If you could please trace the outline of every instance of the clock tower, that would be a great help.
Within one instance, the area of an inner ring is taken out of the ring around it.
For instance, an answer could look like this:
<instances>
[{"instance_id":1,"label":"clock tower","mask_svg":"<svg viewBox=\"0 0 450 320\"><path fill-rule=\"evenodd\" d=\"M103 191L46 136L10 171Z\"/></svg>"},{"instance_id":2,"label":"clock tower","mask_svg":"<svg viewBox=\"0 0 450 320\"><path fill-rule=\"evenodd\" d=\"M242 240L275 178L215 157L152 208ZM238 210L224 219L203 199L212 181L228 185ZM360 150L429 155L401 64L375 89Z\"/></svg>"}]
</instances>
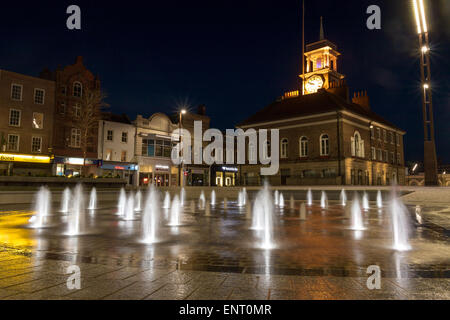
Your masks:
<instances>
[{"instance_id":1,"label":"clock tower","mask_svg":"<svg viewBox=\"0 0 450 320\"><path fill-rule=\"evenodd\" d=\"M306 49L304 55L305 63L305 73L299 76L303 81L303 87L302 89L303 95L315 93L320 89L327 89L333 86L333 83L339 83L345 76L337 72L338 62L338 58L340 54L337 50L337 46L330 41L324 38L323 23L321 16L320 36L320 40L316 42L306 45Z\"/></svg>"}]
</instances>

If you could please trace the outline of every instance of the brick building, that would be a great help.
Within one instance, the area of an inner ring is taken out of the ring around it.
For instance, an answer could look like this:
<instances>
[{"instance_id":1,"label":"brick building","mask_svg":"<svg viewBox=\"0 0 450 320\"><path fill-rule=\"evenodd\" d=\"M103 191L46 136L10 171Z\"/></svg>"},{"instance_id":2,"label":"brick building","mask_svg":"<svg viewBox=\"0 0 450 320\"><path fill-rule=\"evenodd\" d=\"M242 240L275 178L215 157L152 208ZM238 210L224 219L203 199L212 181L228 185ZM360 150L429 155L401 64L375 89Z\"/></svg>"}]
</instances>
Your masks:
<instances>
[{"instance_id":1,"label":"brick building","mask_svg":"<svg viewBox=\"0 0 450 320\"><path fill-rule=\"evenodd\" d=\"M53 134L53 122L55 102L55 82L7 71L0 69L0 175L51 175L51 149Z\"/></svg>"},{"instance_id":2,"label":"brick building","mask_svg":"<svg viewBox=\"0 0 450 320\"><path fill-rule=\"evenodd\" d=\"M54 174L59 175L76 175L81 174L81 170L83 163L83 154L80 143L81 139L81 131L73 125L73 119L81 107L81 101L83 93L86 89L95 90L100 90L100 79L96 76L84 66L82 57L78 56L74 64L66 66L63 68L58 67L54 72L46 69L41 73L40 77L46 79L55 81L56 91L55 99L56 105L54 115L55 120L53 142L53 151L55 156L54 167ZM89 143L87 147L86 162L87 167L86 174L94 174L99 163L97 159L98 135L98 129L94 127L89 135Z\"/></svg>"},{"instance_id":3,"label":"brick building","mask_svg":"<svg viewBox=\"0 0 450 320\"><path fill-rule=\"evenodd\" d=\"M372 109L366 92L357 92L351 98L344 76L337 69L339 53L336 46L331 42L323 38L319 41L306 46L305 56L307 63L306 73L299 76L305 81L302 90L287 93L237 126L242 129L280 129L280 167L277 175L267 177L272 185L388 185L395 181L400 184L405 184L403 137L405 132L376 114ZM260 165L248 165L240 165L239 176L242 185L261 185Z\"/></svg>"}]
</instances>

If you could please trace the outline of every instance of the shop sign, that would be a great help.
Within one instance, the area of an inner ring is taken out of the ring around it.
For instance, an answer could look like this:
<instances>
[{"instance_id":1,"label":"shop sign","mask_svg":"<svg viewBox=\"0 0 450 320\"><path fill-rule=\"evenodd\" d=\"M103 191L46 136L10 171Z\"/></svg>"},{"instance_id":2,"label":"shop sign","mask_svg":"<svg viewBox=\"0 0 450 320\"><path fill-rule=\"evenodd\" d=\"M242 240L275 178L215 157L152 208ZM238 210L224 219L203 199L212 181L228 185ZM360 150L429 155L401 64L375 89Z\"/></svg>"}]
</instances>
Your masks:
<instances>
[{"instance_id":1,"label":"shop sign","mask_svg":"<svg viewBox=\"0 0 450 320\"><path fill-rule=\"evenodd\" d=\"M22 162L43 163L50 163L51 158L48 156L38 156L34 155L18 154L8 154L0 153L0 161L18 162Z\"/></svg>"}]
</instances>

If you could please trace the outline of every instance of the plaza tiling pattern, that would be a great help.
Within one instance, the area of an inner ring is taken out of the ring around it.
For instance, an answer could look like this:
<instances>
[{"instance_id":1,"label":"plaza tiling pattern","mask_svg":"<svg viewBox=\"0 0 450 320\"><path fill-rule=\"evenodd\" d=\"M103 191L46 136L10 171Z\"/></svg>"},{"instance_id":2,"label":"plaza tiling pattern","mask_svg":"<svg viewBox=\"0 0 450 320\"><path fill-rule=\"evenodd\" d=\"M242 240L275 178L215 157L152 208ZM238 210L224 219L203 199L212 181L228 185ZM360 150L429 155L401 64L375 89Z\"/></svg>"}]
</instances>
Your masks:
<instances>
[{"instance_id":1,"label":"plaza tiling pattern","mask_svg":"<svg viewBox=\"0 0 450 320\"><path fill-rule=\"evenodd\" d=\"M412 251L400 252L392 251L389 217L386 209L372 209L364 214L367 230L357 232L350 230L341 205L331 202L328 209L323 210L316 205L308 209L307 221L299 221L297 200L295 209L277 209L274 229L276 248L264 251L258 247L258 237L249 227L251 222L245 219L245 208L238 208L235 202L229 201L227 210L221 204L211 209L212 217L206 217L201 209L192 214L187 207L183 215L183 225L179 227L161 226L160 242L151 245L140 243L140 220L122 221L115 213L114 204L106 203L93 214L87 214L86 233L78 236L65 236L65 216L55 211L47 229L30 229L27 221L33 213L25 207L8 206L0 212L0 299L218 299L222 300L245 299L450 299L450 249L447 229L436 222L448 219L447 210L423 207L423 225L415 223L411 236ZM378 265L382 271L381 290L368 290L366 283L368 276L366 269L371 265ZM69 290L67 268L75 264L81 268L81 290ZM438 220L435 212L442 212Z\"/></svg>"}]
</instances>

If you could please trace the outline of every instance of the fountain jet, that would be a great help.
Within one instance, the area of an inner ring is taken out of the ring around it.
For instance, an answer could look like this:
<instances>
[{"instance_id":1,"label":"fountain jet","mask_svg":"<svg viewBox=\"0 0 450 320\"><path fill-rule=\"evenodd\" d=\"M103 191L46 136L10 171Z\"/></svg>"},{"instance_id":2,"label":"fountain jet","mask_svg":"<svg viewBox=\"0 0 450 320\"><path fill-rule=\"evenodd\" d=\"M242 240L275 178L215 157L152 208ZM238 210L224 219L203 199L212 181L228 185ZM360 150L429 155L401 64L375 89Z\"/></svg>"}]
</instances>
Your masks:
<instances>
[{"instance_id":1,"label":"fountain jet","mask_svg":"<svg viewBox=\"0 0 450 320\"><path fill-rule=\"evenodd\" d=\"M48 188L44 186L42 186L37 193L35 198L35 202L34 211L37 213L29 219L32 227L37 228L41 228L45 227L46 220L50 213L51 199L51 194Z\"/></svg>"},{"instance_id":2,"label":"fountain jet","mask_svg":"<svg viewBox=\"0 0 450 320\"><path fill-rule=\"evenodd\" d=\"M137 212L141 212L142 210L142 193L139 189L136 193L134 203L135 201L135 209L133 209Z\"/></svg>"},{"instance_id":3,"label":"fountain jet","mask_svg":"<svg viewBox=\"0 0 450 320\"><path fill-rule=\"evenodd\" d=\"M73 205L69 213L67 235L76 235L80 234L84 231L85 213L85 208L83 188L81 184L77 184L76 186L72 203Z\"/></svg>"},{"instance_id":4,"label":"fountain jet","mask_svg":"<svg viewBox=\"0 0 450 320\"><path fill-rule=\"evenodd\" d=\"M172 201L170 212L170 219L169 226L178 226L181 224L180 221L180 201L178 195L175 195Z\"/></svg>"},{"instance_id":5,"label":"fountain jet","mask_svg":"<svg viewBox=\"0 0 450 320\"><path fill-rule=\"evenodd\" d=\"M307 196L307 204L308 206L312 206L313 202L313 197L311 189L308 189Z\"/></svg>"},{"instance_id":6,"label":"fountain jet","mask_svg":"<svg viewBox=\"0 0 450 320\"><path fill-rule=\"evenodd\" d=\"M347 201L347 197L345 189L342 189L341 193L340 194L340 198L342 206L346 206Z\"/></svg>"},{"instance_id":7,"label":"fountain jet","mask_svg":"<svg viewBox=\"0 0 450 320\"><path fill-rule=\"evenodd\" d=\"M206 202L204 191L202 190L200 195L199 198L199 208L203 210L205 207L205 200Z\"/></svg>"},{"instance_id":8,"label":"fountain jet","mask_svg":"<svg viewBox=\"0 0 450 320\"><path fill-rule=\"evenodd\" d=\"M71 200L71 192L69 188L67 187L66 187L63 192L60 211L63 213L68 213L69 211L69 204Z\"/></svg>"},{"instance_id":9,"label":"fountain jet","mask_svg":"<svg viewBox=\"0 0 450 320\"><path fill-rule=\"evenodd\" d=\"M269 249L273 248L273 201L270 194L269 187L267 183L265 183L264 188L258 192L254 203L253 212L253 216L252 229L261 231L260 238L260 246L265 249Z\"/></svg>"},{"instance_id":10,"label":"fountain jet","mask_svg":"<svg viewBox=\"0 0 450 320\"><path fill-rule=\"evenodd\" d=\"M351 229L356 231L360 231L365 230L363 222L362 212L360 204L358 195L355 193L351 208L351 215L350 219L351 225Z\"/></svg>"},{"instance_id":11,"label":"fountain jet","mask_svg":"<svg viewBox=\"0 0 450 320\"><path fill-rule=\"evenodd\" d=\"M363 209L366 211L370 209L369 201L367 192L364 192L363 197Z\"/></svg>"},{"instance_id":12,"label":"fountain jet","mask_svg":"<svg viewBox=\"0 0 450 320\"><path fill-rule=\"evenodd\" d=\"M306 220L306 207L304 202L302 202L300 206L300 220Z\"/></svg>"},{"instance_id":13,"label":"fountain jet","mask_svg":"<svg viewBox=\"0 0 450 320\"><path fill-rule=\"evenodd\" d=\"M158 192L153 185L151 185L145 203L142 220L142 241L149 244L154 243L158 241L158 233L160 217L159 204L159 197Z\"/></svg>"},{"instance_id":14,"label":"fountain jet","mask_svg":"<svg viewBox=\"0 0 450 320\"><path fill-rule=\"evenodd\" d=\"M328 205L328 201L327 196L325 191L322 191L321 196L321 208L323 209L327 209Z\"/></svg>"},{"instance_id":15,"label":"fountain jet","mask_svg":"<svg viewBox=\"0 0 450 320\"><path fill-rule=\"evenodd\" d=\"M409 242L409 225L408 210L401 201L394 195L390 205L391 220L393 239L393 248L398 251L407 251L411 249Z\"/></svg>"},{"instance_id":16,"label":"fountain jet","mask_svg":"<svg viewBox=\"0 0 450 320\"><path fill-rule=\"evenodd\" d=\"M377 195L377 206L380 210L383 206L383 202L382 195L380 190L378 190Z\"/></svg>"},{"instance_id":17,"label":"fountain jet","mask_svg":"<svg viewBox=\"0 0 450 320\"><path fill-rule=\"evenodd\" d=\"M168 191L167 192L166 190L165 195L162 208L165 209L169 209L170 207L170 195Z\"/></svg>"},{"instance_id":18,"label":"fountain jet","mask_svg":"<svg viewBox=\"0 0 450 320\"><path fill-rule=\"evenodd\" d=\"M97 209L97 194L96 189L94 186L91 190L90 196L89 207L88 205L88 210L93 210Z\"/></svg>"},{"instance_id":19,"label":"fountain jet","mask_svg":"<svg viewBox=\"0 0 450 320\"><path fill-rule=\"evenodd\" d=\"M211 193L211 206L215 206L216 204L216 195L215 190L212 190Z\"/></svg>"},{"instance_id":20,"label":"fountain jet","mask_svg":"<svg viewBox=\"0 0 450 320\"><path fill-rule=\"evenodd\" d=\"M279 200L279 204L277 205L281 208L284 208L285 204L283 193L280 193Z\"/></svg>"},{"instance_id":21,"label":"fountain jet","mask_svg":"<svg viewBox=\"0 0 450 320\"><path fill-rule=\"evenodd\" d=\"M125 215L126 198L126 194L124 188L121 188L119 196L118 205L118 209L117 214L122 217Z\"/></svg>"},{"instance_id":22,"label":"fountain jet","mask_svg":"<svg viewBox=\"0 0 450 320\"><path fill-rule=\"evenodd\" d=\"M127 220L133 220L134 218L135 207L135 203L134 199L136 198L134 196L131 192L128 197L126 202L124 219Z\"/></svg>"}]
</instances>

